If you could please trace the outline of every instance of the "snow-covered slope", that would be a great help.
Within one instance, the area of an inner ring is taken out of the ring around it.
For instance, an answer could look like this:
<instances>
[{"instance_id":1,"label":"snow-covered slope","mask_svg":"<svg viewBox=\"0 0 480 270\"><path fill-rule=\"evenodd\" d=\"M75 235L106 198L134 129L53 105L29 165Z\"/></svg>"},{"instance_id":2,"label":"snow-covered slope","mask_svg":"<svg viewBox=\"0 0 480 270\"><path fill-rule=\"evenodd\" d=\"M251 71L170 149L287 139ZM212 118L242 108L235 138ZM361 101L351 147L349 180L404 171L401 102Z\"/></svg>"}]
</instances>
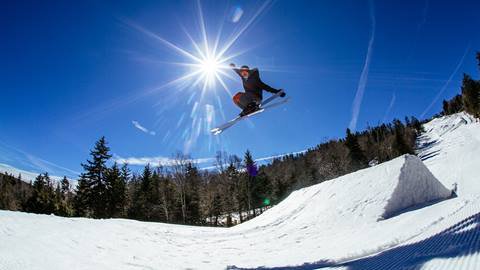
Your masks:
<instances>
[{"instance_id":1,"label":"snow-covered slope","mask_svg":"<svg viewBox=\"0 0 480 270\"><path fill-rule=\"evenodd\" d=\"M253 229L273 227L281 221L285 225L293 228L302 227L307 223L314 225L321 223L332 222L331 226L338 226L362 223L371 223L396 214L409 207L450 197L451 191L446 188L431 174L418 157L410 155L406 155L377 166L352 173L324 183L296 191L278 205L251 221L236 226L233 230ZM319 217L313 221L312 217Z\"/></svg>"},{"instance_id":2,"label":"snow-covered slope","mask_svg":"<svg viewBox=\"0 0 480 270\"><path fill-rule=\"evenodd\" d=\"M426 133L419 139L419 146L422 150L420 151L419 155L433 174L450 189L455 183L458 184L458 191L459 195L466 195L470 194L475 196L480 194L480 124L478 120L467 114L462 112L454 115L435 119L424 125Z\"/></svg>"},{"instance_id":3,"label":"snow-covered slope","mask_svg":"<svg viewBox=\"0 0 480 270\"><path fill-rule=\"evenodd\" d=\"M139 222L128 220L93 220L81 218L63 218L52 216L0 211L0 269L212 269L239 268L314 269L320 268L353 269L477 269L480 264L480 202L477 171L480 167L480 124L465 113L437 119L425 125L426 132L418 143L423 147L418 154L425 162L414 156L406 156L317 185L296 191L281 203L252 220L232 228L208 228ZM448 199L449 189L455 181L458 185L458 197Z\"/></svg>"}]
</instances>

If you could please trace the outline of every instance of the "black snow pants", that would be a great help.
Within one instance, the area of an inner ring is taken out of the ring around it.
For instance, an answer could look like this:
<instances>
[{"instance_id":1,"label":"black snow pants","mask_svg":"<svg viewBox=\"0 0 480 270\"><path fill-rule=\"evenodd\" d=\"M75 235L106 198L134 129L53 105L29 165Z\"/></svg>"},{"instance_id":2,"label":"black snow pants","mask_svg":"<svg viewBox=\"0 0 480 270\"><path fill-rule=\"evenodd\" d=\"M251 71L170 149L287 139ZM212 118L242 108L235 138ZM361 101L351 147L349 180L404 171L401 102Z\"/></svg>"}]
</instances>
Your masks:
<instances>
[{"instance_id":1,"label":"black snow pants","mask_svg":"<svg viewBox=\"0 0 480 270\"><path fill-rule=\"evenodd\" d=\"M261 98L254 94L255 93L247 92L239 92L233 96L233 100L235 104L243 110L244 109L250 104L252 103L256 103L258 106L261 102Z\"/></svg>"}]
</instances>

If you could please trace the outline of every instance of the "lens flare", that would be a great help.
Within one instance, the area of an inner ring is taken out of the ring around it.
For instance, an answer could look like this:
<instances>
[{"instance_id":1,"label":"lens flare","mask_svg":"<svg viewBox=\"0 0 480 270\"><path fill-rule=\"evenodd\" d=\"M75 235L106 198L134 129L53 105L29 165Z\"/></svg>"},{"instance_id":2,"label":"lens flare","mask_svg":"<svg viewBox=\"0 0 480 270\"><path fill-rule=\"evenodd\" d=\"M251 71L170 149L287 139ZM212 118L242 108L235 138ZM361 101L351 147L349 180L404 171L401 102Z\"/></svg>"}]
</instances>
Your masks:
<instances>
[{"instance_id":1,"label":"lens flare","mask_svg":"<svg viewBox=\"0 0 480 270\"><path fill-rule=\"evenodd\" d=\"M162 64L169 64L176 65L184 69L186 73L181 76L166 83L148 92L148 95L165 88L176 89L168 103L166 98L162 98L162 115L166 107L174 107L173 102L182 100L187 105L191 106L190 115L184 113L178 116L178 121L173 125L181 134L184 145L184 152L188 152L198 141L199 136L203 134L209 136L208 149L212 145L212 138L209 131L216 120L215 114L220 114L222 121L225 121L221 99L216 91L219 89L228 95L230 99L233 95L225 82L225 78L238 82L238 78L234 78L230 73L228 62L246 52L246 49L234 52L232 50L238 39L252 26L254 22L270 5L271 1L264 1L244 24L235 28L228 38L223 40L223 21L229 21L224 17L217 33L213 39L209 38L205 17L202 10L201 2L197 0L196 7L199 28L192 33L199 33L199 36L192 36L186 28L180 26L190 43L185 46L180 46L141 26L131 21L125 21L128 25L153 40L176 53L182 60L174 62L162 62ZM173 137L172 133L169 129L164 138ZM186 94L186 99L177 98L182 94ZM213 93L213 95L206 94Z\"/></svg>"},{"instance_id":2,"label":"lens flare","mask_svg":"<svg viewBox=\"0 0 480 270\"><path fill-rule=\"evenodd\" d=\"M215 76L217 73L220 67L220 64L214 59L206 59L201 63L201 67L205 75L210 76Z\"/></svg>"}]
</instances>

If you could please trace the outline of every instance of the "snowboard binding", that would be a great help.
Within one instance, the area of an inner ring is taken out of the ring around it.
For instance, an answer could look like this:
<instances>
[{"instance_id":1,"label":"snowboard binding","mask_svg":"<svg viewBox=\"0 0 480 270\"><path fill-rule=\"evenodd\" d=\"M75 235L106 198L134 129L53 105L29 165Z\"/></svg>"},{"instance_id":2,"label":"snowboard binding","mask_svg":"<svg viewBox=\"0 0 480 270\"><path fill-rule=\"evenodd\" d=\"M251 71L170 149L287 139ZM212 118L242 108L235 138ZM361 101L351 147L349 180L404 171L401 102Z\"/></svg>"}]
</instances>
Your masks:
<instances>
[{"instance_id":1,"label":"snowboard binding","mask_svg":"<svg viewBox=\"0 0 480 270\"><path fill-rule=\"evenodd\" d=\"M259 105L255 102L251 102L253 103L248 104L239 115L241 117L248 115L257 111L260 109Z\"/></svg>"}]
</instances>

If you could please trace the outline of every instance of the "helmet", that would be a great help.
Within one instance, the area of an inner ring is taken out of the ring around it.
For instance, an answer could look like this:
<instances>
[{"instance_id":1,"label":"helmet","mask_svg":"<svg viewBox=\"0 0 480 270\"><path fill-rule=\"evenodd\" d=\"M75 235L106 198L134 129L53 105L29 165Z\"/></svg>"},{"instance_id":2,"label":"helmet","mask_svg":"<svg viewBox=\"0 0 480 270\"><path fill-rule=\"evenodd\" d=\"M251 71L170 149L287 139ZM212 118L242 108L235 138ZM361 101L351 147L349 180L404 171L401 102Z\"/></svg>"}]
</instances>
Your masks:
<instances>
[{"instance_id":1,"label":"helmet","mask_svg":"<svg viewBox=\"0 0 480 270\"><path fill-rule=\"evenodd\" d=\"M242 71L244 69L249 70L249 67L246 65L242 65L244 66L241 66Z\"/></svg>"}]
</instances>

